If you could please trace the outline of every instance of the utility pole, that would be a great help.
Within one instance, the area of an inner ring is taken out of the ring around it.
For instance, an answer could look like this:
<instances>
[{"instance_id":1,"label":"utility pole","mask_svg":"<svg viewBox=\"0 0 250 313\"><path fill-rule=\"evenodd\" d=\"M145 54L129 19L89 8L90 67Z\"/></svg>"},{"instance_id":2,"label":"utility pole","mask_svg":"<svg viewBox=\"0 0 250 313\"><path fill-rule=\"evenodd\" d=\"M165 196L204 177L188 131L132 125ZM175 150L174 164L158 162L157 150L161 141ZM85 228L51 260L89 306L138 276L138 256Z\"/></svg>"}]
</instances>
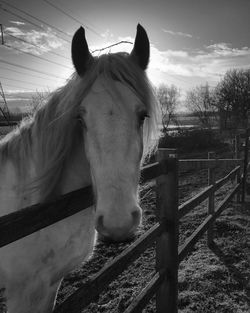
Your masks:
<instances>
[{"instance_id":1,"label":"utility pole","mask_svg":"<svg viewBox=\"0 0 250 313\"><path fill-rule=\"evenodd\" d=\"M6 99L3 88L1 82L0 83L0 114L1 112L4 118L8 124L9 126L10 124L10 115Z\"/></svg>"},{"instance_id":2,"label":"utility pole","mask_svg":"<svg viewBox=\"0 0 250 313\"><path fill-rule=\"evenodd\" d=\"M4 25L0 24L1 38L1 45L4 45L4 39L3 26Z\"/></svg>"}]
</instances>

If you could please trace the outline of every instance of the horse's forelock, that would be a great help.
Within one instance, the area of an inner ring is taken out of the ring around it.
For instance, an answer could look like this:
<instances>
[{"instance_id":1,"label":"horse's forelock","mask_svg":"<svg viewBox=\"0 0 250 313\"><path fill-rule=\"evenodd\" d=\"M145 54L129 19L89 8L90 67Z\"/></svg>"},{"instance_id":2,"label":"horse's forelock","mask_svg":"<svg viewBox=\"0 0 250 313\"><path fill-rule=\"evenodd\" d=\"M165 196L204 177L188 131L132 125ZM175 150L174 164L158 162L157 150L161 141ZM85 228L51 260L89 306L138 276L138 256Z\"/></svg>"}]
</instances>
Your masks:
<instances>
[{"instance_id":1,"label":"horse's forelock","mask_svg":"<svg viewBox=\"0 0 250 313\"><path fill-rule=\"evenodd\" d=\"M109 54L103 55L99 58L96 70L98 74L102 73L106 79L115 80L119 81L124 84L128 86L138 97L145 106L147 110L150 117L145 120L144 129L144 158L149 155L154 151L157 146L158 140L159 135L158 126L161 120L161 112L159 108L159 104L156 97L153 87L147 77L146 73L139 68L137 64L134 63L132 59L129 58L129 54L125 53L118 53L114 54Z\"/></svg>"}]
</instances>

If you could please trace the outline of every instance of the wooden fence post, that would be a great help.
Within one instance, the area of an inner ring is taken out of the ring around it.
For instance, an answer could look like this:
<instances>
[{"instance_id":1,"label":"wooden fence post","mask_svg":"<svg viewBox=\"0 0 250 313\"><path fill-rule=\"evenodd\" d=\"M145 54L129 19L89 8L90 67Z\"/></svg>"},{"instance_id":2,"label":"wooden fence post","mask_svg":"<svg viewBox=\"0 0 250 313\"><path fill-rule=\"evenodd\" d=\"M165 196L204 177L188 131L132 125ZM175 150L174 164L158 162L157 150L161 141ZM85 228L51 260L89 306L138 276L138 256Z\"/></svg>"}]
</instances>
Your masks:
<instances>
[{"instance_id":1,"label":"wooden fence post","mask_svg":"<svg viewBox=\"0 0 250 313\"><path fill-rule=\"evenodd\" d=\"M249 139L250 129L248 128L247 127L246 134L245 142L244 153L244 160L243 173L242 190L242 202L245 202L246 182L247 174L248 156Z\"/></svg>"},{"instance_id":2,"label":"wooden fence post","mask_svg":"<svg viewBox=\"0 0 250 313\"><path fill-rule=\"evenodd\" d=\"M239 134L235 136L234 147L234 157L235 159L239 159L240 157L240 136Z\"/></svg>"},{"instance_id":3,"label":"wooden fence post","mask_svg":"<svg viewBox=\"0 0 250 313\"><path fill-rule=\"evenodd\" d=\"M239 134L235 136L235 145L234 149L235 151L234 155L235 159L240 159L240 136ZM241 174L239 170L238 173L237 173L235 182L237 185L240 181L240 178ZM235 200L238 204L240 201L240 190L236 193Z\"/></svg>"},{"instance_id":4,"label":"wooden fence post","mask_svg":"<svg viewBox=\"0 0 250 313\"><path fill-rule=\"evenodd\" d=\"M215 199L214 192L212 192L209 197L208 202L208 212L209 216L210 214L212 215L214 214L215 204ZM212 224L210 224L207 233L207 241L208 247L211 247L213 245L214 233L214 225ZM214 185L215 183L215 169L213 168L209 168L208 171L208 186L210 185ZM208 152L208 159L211 159L214 153L215 152Z\"/></svg>"},{"instance_id":5,"label":"wooden fence post","mask_svg":"<svg viewBox=\"0 0 250 313\"><path fill-rule=\"evenodd\" d=\"M178 160L176 150L170 149L158 149L157 161L168 159L168 174L160 175L156 180L157 185L156 194L157 218L164 228L163 232L156 242L156 270L165 274L164 280L156 294L156 313L177 313L178 289L178 239L179 235L178 230Z\"/></svg>"}]
</instances>

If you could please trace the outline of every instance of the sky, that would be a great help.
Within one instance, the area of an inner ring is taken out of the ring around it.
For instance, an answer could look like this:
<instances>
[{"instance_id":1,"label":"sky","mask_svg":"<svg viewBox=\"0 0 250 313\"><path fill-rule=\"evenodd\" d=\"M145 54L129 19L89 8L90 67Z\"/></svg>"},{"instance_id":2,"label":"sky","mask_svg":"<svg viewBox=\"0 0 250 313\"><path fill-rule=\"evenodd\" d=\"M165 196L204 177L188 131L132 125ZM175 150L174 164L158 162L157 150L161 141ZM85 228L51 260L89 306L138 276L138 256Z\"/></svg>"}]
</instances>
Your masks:
<instances>
[{"instance_id":1,"label":"sky","mask_svg":"<svg viewBox=\"0 0 250 313\"><path fill-rule=\"evenodd\" d=\"M169 86L173 84L179 88L183 101L187 91L199 85L208 83L211 88L215 87L229 69L238 68L250 68L250 38L249 34L250 24L250 0L75 0L0 0L0 23L3 29L0 50L0 80L10 109L23 110L28 108L30 99L35 93L51 91L65 84L66 80L74 71L71 60L71 40L74 33L81 25L85 28L87 41L91 51L102 48L121 41L127 41L131 43L120 44L101 52L131 51L136 32L136 27L139 22L146 30L150 41L151 49L150 63L147 72L149 78L154 85L158 86L163 83ZM93 55L99 55L98 51Z\"/></svg>"}]
</instances>

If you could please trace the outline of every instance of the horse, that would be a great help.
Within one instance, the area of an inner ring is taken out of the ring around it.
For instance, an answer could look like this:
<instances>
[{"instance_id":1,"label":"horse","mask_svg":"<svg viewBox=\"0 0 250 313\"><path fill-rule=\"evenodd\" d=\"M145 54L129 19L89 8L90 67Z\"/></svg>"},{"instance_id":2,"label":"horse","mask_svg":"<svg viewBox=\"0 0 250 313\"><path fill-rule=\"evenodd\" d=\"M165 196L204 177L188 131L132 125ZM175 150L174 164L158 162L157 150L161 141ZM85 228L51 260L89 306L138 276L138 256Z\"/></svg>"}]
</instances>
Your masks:
<instances>
[{"instance_id":1,"label":"horse","mask_svg":"<svg viewBox=\"0 0 250 313\"><path fill-rule=\"evenodd\" d=\"M50 201L61 195L89 185L93 186L95 205L61 221L23 238L0 249L0 290L4 289L4 295L7 300L8 313L48 313L53 311L60 282L64 276L91 256L96 240L96 231L105 238L115 241L123 241L132 236L141 222L142 212L139 203L139 191L138 193L140 167L143 161L155 148L160 112L153 88L147 77L146 70L149 62L150 46L148 37L144 28L138 23L134 44L131 53L120 52L104 54L94 58L89 49L84 28L80 27L73 36L71 46L72 61L75 71L65 84L52 93L48 101L39 107L33 115L24 119L18 127L0 141L0 200L1 206L0 217L36 203Z\"/></svg>"}]
</instances>

